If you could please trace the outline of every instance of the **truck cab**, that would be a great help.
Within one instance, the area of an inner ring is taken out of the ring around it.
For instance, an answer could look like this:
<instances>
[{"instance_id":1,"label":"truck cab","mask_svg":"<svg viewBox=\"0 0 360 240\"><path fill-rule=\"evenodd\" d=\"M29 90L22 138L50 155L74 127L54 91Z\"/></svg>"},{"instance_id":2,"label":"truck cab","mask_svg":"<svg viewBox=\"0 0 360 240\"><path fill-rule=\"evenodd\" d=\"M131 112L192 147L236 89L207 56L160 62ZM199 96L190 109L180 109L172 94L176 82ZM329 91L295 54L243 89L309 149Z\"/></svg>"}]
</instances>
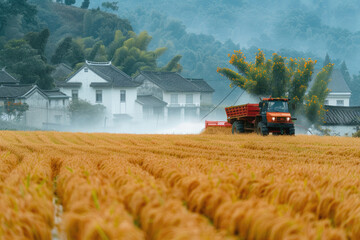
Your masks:
<instances>
[{"instance_id":1,"label":"truck cab","mask_svg":"<svg viewBox=\"0 0 360 240\"><path fill-rule=\"evenodd\" d=\"M255 126L257 133L263 135L268 135L270 131L275 135L295 135L294 121L295 119L291 117L288 106L288 99L282 98L263 98L259 105L260 114L256 118Z\"/></svg>"}]
</instances>

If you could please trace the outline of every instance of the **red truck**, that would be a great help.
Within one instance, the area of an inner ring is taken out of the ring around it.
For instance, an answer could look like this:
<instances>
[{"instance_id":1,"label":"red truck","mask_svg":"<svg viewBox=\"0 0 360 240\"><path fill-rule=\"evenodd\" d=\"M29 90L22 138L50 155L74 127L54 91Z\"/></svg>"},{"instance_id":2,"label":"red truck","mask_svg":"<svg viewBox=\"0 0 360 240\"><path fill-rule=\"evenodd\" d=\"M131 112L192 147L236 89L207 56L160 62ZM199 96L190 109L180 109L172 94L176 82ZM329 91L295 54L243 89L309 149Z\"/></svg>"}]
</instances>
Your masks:
<instances>
[{"instance_id":1,"label":"red truck","mask_svg":"<svg viewBox=\"0 0 360 240\"><path fill-rule=\"evenodd\" d=\"M236 106L227 107L225 109L227 116L227 122L232 124L232 132L233 134L237 133L254 132L264 136L269 135L269 133L273 133L273 135L295 135L294 120L297 120L291 117L288 108L288 99L280 98L263 98L259 104L248 104Z\"/></svg>"}]
</instances>

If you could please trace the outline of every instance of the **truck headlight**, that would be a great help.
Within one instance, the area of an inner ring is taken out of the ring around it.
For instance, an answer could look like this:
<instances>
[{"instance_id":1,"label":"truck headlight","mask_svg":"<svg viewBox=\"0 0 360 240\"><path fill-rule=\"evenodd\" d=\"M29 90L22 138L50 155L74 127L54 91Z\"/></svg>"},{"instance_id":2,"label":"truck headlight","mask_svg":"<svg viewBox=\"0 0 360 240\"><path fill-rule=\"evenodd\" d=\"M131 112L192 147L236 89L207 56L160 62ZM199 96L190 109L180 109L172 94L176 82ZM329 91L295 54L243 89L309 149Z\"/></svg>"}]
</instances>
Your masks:
<instances>
[{"instance_id":1,"label":"truck headlight","mask_svg":"<svg viewBox=\"0 0 360 240\"><path fill-rule=\"evenodd\" d=\"M272 117L272 121L275 121L275 117Z\"/></svg>"},{"instance_id":2,"label":"truck headlight","mask_svg":"<svg viewBox=\"0 0 360 240\"><path fill-rule=\"evenodd\" d=\"M287 117L287 121L290 121L290 117Z\"/></svg>"}]
</instances>

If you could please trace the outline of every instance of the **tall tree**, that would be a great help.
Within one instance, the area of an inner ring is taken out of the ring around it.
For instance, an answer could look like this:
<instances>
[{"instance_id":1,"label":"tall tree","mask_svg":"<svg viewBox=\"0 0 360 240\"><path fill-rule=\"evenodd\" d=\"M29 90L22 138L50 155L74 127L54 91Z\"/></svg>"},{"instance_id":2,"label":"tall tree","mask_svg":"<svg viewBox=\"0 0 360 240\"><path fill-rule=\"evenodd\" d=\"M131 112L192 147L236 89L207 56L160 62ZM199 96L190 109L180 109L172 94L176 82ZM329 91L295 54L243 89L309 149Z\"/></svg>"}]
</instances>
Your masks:
<instances>
[{"instance_id":1,"label":"tall tree","mask_svg":"<svg viewBox=\"0 0 360 240\"><path fill-rule=\"evenodd\" d=\"M65 63L73 67L78 63L84 61L84 52L81 46L75 41L70 37L67 37L59 43L57 48L56 49L54 54L51 59L51 62L55 64L64 63Z\"/></svg>"},{"instance_id":2,"label":"tall tree","mask_svg":"<svg viewBox=\"0 0 360 240\"><path fill-rule=\"evenodd\" d=\"M26 84L31 84L36 83L40 88L45 89L51 89L53 86L53 80L50 75L53 69L54 68L46 63L39 54L37 49L33 49L23 38L19 40L11 40L6 43L4 47L0 52L0 65L6 66L8 71L16 75L20 82Z\"/></svg>"},{"instance_id":3,"label":"tall tree","mask_svg":"<svg viewBox=\"0 0 360 240\"><path fill-rule=\"evenodd\" d=\"M331 60L328 54L327 52L324 60L323 66L326 66L331 63Z\"/></svg>"},{"instance_id":4,"label":"tall tree","mask_svg":"<svg viewBox=\"0 0 360 240\"><path fill-rule=\"evenodd\" d=\"M350 88L351 82L351 77L350 75L346 64L345 61L343 61L340 66L340 70L344 78L344 79Z\"/></svg>"},{"instance_id":5,"label":"tall tree","mask_svg":"<svg viewBox=\"0 0 360 240\"><path fill-rule=\"evenodd\" d=\"M323 107L326 98L330 90L327 88L333 68L334 64L329 63L328 65L324 66L320 72L317 75L311 88L305 98L305 113L308 119L309 119L316 124L320 124L323 118L325 111Z\"/></svg>"},{"instance_id":6,"label":"tall tree","mask_svg":"<svg viewBox=\"0 0 360 240\"><path fill-rule=\"evenodd\" d=\"M305 96L313 71L316 61L301 59L292 59L288 60L275 53L273 55L272 59L266 59L264 53L259 49L255 58L255 63L246 61L245 55L240 51L234 51L234 54L227 56L231 57L229 63L234 66L238 73L228 68L218 68L218 72L222 75L226 76L231 82L231 85L239 86L241 88L253 94L262 96L285 97L290 98L290 110L294 113L304 114L304 104ZM320 80L316 81L316 86L321 85L314 90L310 97L317 95L322 101L325 99L327 86L328 81L321 81L325 78L319 78ZM309 113L308 117L310 121L316 121L316 116L312 117Z\"/></svg>"},{"instance_id":7,"label":"tall tree","mask_svg":"<svg viewBox=\"0 0 360 240\"><path fill-rule=\"evenodd\" d=\"M45 50L50 34L49 30L47 29L45 29L40 32L31 32L25 35L24 38L29 44L32 48L38 50L39 55L42 56L43 60L46 61L45 54Z\"/></svg>"},{"instance_id":8,"label":"tall tree","mask_svg":"<svg viewBox=\"0 0 360 240\"><path fill-rule=\"evenodd\" d=\"M65 0L65 4L68 5L72 5L76 3L76 0Z\"/></svg>"},{"instance_id":9,"label":"tall tree","mask_svg":"<svg viewBox=\"0 0 360 240\"><path fill-rule=\"evenodd\" d=\"M90 0L84 0L82 3L81 8L84 9L88 9L88 8L90 4Z\"/></svg>"},{"instance_id":10,"label":"tall tree","mask_svg":"<svg viewBox=\"0 0 360 240\"><path fill-rule=\"evenodd\" d=\"M6 0L8 1L1 0L0 3L0 34L2 33L6 26L10 18L14 16L21 15L23 16L26 22L32 22L37 12L35 6L28 3L27 0Z\"/></svg>"},{"instance_id":11,"label":"tall tree","mask_svg":"<svg viewBox=\"0 0 360 240\"><path fill-rule=\"evenodd\" d=\"M102 3L102 7L106 9L111 9L112 11L116 11L120 8L117 6L118 2L116 1L112 2L104 2Z\"/></svg>"}]
</instances>

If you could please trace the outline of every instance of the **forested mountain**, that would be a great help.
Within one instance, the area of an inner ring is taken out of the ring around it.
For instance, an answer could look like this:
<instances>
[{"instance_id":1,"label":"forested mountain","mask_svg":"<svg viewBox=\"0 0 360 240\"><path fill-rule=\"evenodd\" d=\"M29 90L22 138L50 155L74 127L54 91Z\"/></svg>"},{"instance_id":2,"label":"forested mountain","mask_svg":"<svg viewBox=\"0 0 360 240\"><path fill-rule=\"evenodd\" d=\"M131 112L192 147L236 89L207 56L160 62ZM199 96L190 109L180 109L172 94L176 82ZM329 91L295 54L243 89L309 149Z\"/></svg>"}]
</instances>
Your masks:
<instances>
[{"instance_id":1,"label":"forested mountain","mask_svg":"<svg viewBox=\"0 0 360 240\"><path fill-rule=\"evenodd\" d=\"M1 9L0 20L0 65L23 83L35 83L44 89L50 89L54 86L51 74L56 64L65 63L76 70L85 60L96 61L112 61L113 65L130 75L134 75L141 70L160 71L181 71L182 67L179 63L181 56L175 56L162 66L158 65L157 59L168 49L164 47L159 47L152 51L147 48L153 38L145 31L138 34L134 33L129 22L114 15L97 9L88 10L53 2L49 0L39 0L25 1L11 0L6 2L0 1ZM5 9L14 9L6 13Z\"/></svg>"},{"instance_id":2,"label":"forested mountain","mask_svg":"<svg viewBox=\"0 0 360 240\"><path fill-rule=\"evenodd\" d=\"M172 19L181 21L190 33L199 33L211 35L216 39L224 42L230 39L235 43L239 43L242 48L256 47L270 49L277 51L281 49L292 49L297 51L310 52L317 56L324 57L327 52L334 59L346 60L351 73L357 73L360 60L360 14L359 16L360 6L357 0L338 1L334 0L305 0L293 1L281 0L277 1L265 0L186 0L182 1L170 0L166 1L150 0L133 1L129 0L122 0L119 4L127 7L119 7L118 14L127 18L132 22L136 31L140 30L147 30L152 33L146 26L148 22L138 17L135 11L139 8L149 16L154 11ZM107 0L92 0L89 8L97 7Z\"/></svg>"}]
</instances>

